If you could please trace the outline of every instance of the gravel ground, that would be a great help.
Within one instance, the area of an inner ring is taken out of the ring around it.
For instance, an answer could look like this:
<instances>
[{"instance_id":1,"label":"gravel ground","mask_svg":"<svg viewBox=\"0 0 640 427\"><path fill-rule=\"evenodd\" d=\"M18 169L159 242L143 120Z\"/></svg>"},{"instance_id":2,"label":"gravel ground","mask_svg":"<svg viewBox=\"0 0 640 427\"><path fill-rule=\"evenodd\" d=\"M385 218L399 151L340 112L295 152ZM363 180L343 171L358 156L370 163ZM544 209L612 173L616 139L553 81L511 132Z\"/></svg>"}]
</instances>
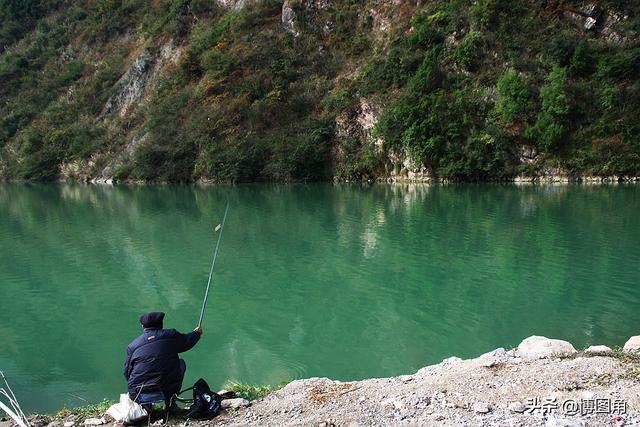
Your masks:
<instances>
[{"instance_id":1,"label":"gravel ground","mask_svg":"<svg viewBox=\"0 0 640 427\"><path fill-rule=\"evenodd\" d=\"M424 368L412 375L345 383L322 379L311 379L295 381L251 406L223 417L209 424L232 426L263 425L365 426L404 425L483 426L595 426L636 425L640 422L640 368L634 363L624 362L614 357L577 356L564 358L525 360L517 357L509 357L492 365L479 359L465 361L455 358L448 359L437 365Z\"/></svg>"},{"instance_id":2,"label":"gravel ground","mask_svg":"<svg viewBox=\"0 0 640 427\"><path fill-rule=\"evenodd\" d=\"M640 336L632 337L625 345L624 351L613 352L604 346L605 353L577 352L570 343L536 336L525 339L515 350L498 349L469 361L451 357L436 365L426 367L411 375L351 382L334 381L324 378L314 378L294 381L281 389L238 409L225 409L216 419L206 422L184 422L179 418L171 418L169 423L172 427L237 426L376 426L399 425L438 426L540 426L551 427L640 425L640 355L632 353L640 350ZM82 427L86 421L78 418L50 421L47 417L35 416L31 418L33 427L60 427L73 421L76 427ZM223 402L223 407L235 402L243 405L242 399ZM0 427L12 427L10 423L0 421Z\"/></svg>"}]
</instances>

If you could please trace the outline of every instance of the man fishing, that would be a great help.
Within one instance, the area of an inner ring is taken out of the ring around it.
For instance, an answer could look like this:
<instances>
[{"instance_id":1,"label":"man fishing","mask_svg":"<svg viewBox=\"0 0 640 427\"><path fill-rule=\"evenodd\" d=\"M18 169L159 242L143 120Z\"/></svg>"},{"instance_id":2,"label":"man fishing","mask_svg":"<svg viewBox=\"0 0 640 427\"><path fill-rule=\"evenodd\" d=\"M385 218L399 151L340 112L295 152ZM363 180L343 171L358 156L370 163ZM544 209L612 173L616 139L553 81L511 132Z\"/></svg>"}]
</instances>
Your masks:
<instances>
[{"instance_id":1,"label":"man fishing","mask_svg":"<svg viewBox=\"0 0 640 427\"><path fill-rule=\"evenodd\" d=\"M163 329L163 321L165 314L161 312L152 312L144 314L139 318L144 330L143 334L129 344L125 363L124 374L128 384L128 391L131 398L140 402L145 393L162 392L167 407L173 406L173 396L179 393L186 369L185 361L178 357L178 353L190 350L199 340L203 332L202 324L219 248L229 207L228 201L222 223L215 228L215 232L220 231L216 244L198 325L192 333L182 334L173 329Z\"/></svg>"},{"instance_id":2,"label":"man fishing","mask_svg":"<svg viewBox=\"0 0 640 427\"><path fill-rule=\"evenodd\" d=\"M128 345L124 371L124 375L127 380L129 396L135 401L143 393L159 391L163 393L168 408L171 404L172 397L180 391L186 369L186 362L178 357L178 353L186 352L195 346L204 331L200 325L191 332L186 334L179 333L174 329L163 329L164 312L152 312L144 314L140 318L140 322L144 330L142 334Z\"/></svg>"}]
</instances>

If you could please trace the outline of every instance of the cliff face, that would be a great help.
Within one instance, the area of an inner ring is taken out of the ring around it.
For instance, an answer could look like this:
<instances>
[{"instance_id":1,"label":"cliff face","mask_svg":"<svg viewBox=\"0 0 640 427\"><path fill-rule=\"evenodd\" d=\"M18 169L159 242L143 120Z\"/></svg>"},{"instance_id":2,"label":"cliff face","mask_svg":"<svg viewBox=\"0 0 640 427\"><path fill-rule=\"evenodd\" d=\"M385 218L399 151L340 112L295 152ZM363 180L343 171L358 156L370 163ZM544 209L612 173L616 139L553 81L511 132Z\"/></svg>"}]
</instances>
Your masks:
<instances>
[{"instance_id":1,"label":"cliff face","mask_svg":"<svg viewBox=\"0 0 640 427\"><path fill-rule=\"evenodd\" d=\"M422 1L373 0L363 1L301 0L159 0L152 2L73 0L23 1L0 0L0 177L7 179L128 179L152 181L226 181L395 178L427 181L437 179L498 179L542 175L634 176L640 174L640 80L639 7L628 2L543 2L530 0Z\"/></svg>"}]
</instances>

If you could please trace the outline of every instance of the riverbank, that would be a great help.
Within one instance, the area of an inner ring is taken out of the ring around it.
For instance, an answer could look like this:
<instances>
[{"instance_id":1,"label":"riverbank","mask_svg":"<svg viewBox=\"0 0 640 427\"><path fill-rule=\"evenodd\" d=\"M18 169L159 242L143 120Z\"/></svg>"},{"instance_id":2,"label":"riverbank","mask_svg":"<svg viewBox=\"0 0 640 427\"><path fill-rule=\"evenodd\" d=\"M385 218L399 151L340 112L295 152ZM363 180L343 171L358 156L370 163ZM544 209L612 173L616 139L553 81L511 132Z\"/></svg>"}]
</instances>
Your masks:
<instances>
[{"instance_id":1,"label":"riverbank","mask_svg":"<svg viewBox=\"0 0 640 427\"><path fill-rule=\"evenodd\" d=\"M534 336L526 339L516 348L508 351L500 348L474 359L464 360L453 356L437 364L423 368L413 374L396 377L347 382L334 381L324 378L315 378L293 381L281 389L251 402L234 400L235 409L226 409L215 420L190 425L244 426L249 425L312 425L317 426L368 425L523 426L618 426L640 424L640 337L633 337L620 349L614 350L604 346L593 346L578 352L569 342ZM71 414L55 419L34 415L34 427L81 426L87 423L81 416ZM171 419L168 424L183 425L180 419ZM0 423L0 427L10 427L10 423Z\"/></svg>"},{"instance_id":2,"label":"riverbank","mask_svg":"<svg viewBox=\"0 0 640 427\"><path fill-rule=\"evenodd\" d=\"M558 174L542 174L540 175L521 175L499 180L488 180L485 182L496 182L520 184L560 184L564 183L593 184L640 183L640 176L619 176L615 175L605 176L578 175ZM335 177L332 182L340 183L363 182L391 183L404 184L413 183L432 184L467 183L476 181L443 177L434 177L428 174L405 172L404 173L378 177L375 180L371 179L357 181ZM119 183L138 185L144 185L149 182L129 179L122 181L112 178L107 178L95 177L84 182L102 185L113 185ZM220 184L222 182L204 179L200 179L194 183L206 185L215 184ZM168 184L168 182L158 182L161 184Z\"/></svg>"}]
</instances>

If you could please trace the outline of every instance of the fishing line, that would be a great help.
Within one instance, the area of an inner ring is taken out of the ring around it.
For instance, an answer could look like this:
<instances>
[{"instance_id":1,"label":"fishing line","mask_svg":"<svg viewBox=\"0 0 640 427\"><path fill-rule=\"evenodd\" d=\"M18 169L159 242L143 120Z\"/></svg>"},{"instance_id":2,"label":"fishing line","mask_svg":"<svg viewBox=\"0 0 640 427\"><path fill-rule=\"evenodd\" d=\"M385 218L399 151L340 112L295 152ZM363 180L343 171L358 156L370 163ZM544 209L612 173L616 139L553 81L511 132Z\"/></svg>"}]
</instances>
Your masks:
<instances>
[{"instance_id":1,"label":"fishing line","mask_svg":"<svg viewBox=\"0 0 640 427\"><path fill-rule=\"evenodd\" d=\"M208 280L207 286L199 319L198 323L198 327L200 327L203 319L210 288L211 283L213 278L215 265L219 249L220 244L222 237L225 223L229 207L229 202L227 201L222 223L215 228L215 231L219 231L218 239L213 254L213 258L209 275Z\"/></svg>"}]
</instances>

